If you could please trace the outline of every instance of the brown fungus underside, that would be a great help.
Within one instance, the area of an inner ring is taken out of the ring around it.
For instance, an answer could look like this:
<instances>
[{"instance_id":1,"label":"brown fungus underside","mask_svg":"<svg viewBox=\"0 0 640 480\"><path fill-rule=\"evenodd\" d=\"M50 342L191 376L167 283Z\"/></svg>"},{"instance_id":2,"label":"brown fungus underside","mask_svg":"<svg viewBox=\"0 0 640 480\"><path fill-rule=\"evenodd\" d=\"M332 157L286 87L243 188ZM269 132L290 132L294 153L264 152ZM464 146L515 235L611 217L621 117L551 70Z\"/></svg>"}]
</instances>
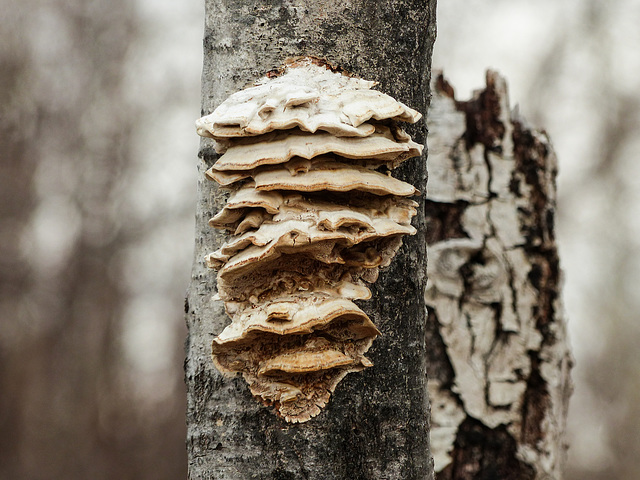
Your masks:
<instances>
[{"instance_id":1,"label":"brown fungus underside","mask_svg":"<svg viewBox=\"0 0 640 480\"><path fill-rule=\"evenodd\" d=\"M379 330L353 301L372 297L367 285L376 281L379 269L389 265L405 235L416 234L411 222L418 204L409 198L419 193L414 187L391 176L390 171L409 158L421 155L422 148L397 126L396 121L417 122L421 114L371 87L376 83L340 74L309 62L300 62L277 77L262 79L257 85L233 94L214 111L196 122L199 135L215 139L220 158L206 176L232 192L226 205L210 222L211 226L231 234L226 243L205 258L208 266L218 270L218 293L232 322L214 339L212 349L214 365L224 374L242 374L254 396L289 422L305 422L319 413L344 375L373 365L365 356Z\"/></svg>"}]
</instances>

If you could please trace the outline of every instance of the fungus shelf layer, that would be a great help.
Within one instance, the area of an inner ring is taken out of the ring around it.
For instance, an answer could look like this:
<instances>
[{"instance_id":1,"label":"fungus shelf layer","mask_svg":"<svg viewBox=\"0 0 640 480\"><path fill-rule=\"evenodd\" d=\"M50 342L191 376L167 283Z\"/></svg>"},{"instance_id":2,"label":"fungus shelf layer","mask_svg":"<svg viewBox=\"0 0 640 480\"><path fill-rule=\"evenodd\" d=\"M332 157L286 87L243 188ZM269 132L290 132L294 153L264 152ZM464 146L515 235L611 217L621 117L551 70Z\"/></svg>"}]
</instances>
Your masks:
<instances>
[{"instance_id":1,"label":"fungus shelf layer","mask_svg":"<svg viewBox=\"0 0 640 480\"><path fill-rule=\"evenodd\" d=\"M371 89L376 83L347 76L307 61L286 68L283 74L231 95L214 112L196 121L197 134L214 139L220 158L205 175L231 191L227 205L210 220L211 226L231 234L227 242L205 258L209 267L218 270L218 293L232 322L214 340L212 349L214 364L223 374L243 374L253 395L289 422L305 422L320 412L343 377L373 365L365 356L379 330L353 301L372 297L368 285L376 281L379 269L389 265L402 242L402 236L417 233L411 222L418 204L409 198L419 193L412 185L391 177L390 172L407 159L421 155L423 146L416 143L397 125L397 121L417 122L421 114L383 93Z\"/></svg>"}]
</instances>

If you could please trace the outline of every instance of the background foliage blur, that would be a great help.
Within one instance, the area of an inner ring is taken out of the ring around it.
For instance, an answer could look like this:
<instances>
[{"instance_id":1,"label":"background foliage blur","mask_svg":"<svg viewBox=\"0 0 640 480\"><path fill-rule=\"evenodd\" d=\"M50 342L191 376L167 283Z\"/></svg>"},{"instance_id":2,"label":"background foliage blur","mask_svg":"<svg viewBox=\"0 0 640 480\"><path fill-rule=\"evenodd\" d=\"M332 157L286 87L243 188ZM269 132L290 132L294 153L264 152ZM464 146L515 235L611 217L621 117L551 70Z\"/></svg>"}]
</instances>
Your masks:
<instances>
[{"instance_id":1,"label":"background foliage blur","mask_svg":"<svg viewBox=\"0 0 640 480\"><path fill-rule=\"evenodd\" d=\"M173 479L186 477L183 372L184 326L182 304L191 264L198 140L192 124L199 112L203 0L95 0L2 0L0 51L0 479ZM640 134L640 5L635 0L442 0L440 5L434 68L443 68L461 100L483 85L485 68L495 68L509 79L512 101L535 126L543 126L552 136L560 161L558 234L566 277L565 300L577 365L574 374L576 389L571 406L569 480L635 479L640 469L640 327L636 319L640 303L637 287L640 276Z\"/></svg>"},{"instance_id":2,"label":"background foliage blur","mask_svg":"<svg viewBox=\"0 0 640 480\"><path fill-rule=\"evenodd\" d=\"M198 1L3 0L0 12L2 35L0 42L0 253L0 479L174 479L186 477L185 428L185 393L182 370L185 329L181 313L192 257L195 166L198 143L192 122L199 116L199 100L203 5Z\"/></svg>"}]
</instances>

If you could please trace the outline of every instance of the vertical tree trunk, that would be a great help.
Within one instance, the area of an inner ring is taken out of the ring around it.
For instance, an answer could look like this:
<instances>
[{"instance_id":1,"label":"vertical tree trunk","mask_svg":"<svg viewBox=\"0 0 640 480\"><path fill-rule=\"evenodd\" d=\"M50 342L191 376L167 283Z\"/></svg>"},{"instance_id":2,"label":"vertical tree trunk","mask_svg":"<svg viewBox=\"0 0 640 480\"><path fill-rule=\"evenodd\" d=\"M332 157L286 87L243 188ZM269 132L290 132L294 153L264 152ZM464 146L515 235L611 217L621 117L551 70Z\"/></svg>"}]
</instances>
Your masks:
<instances>
[{"instance_id":1,"label":"vertical tree trunk","mask_svg":"<svg viewBox=\"0 0 640 480\"><path fill-rule=\"evenodd\" d=\"M432 446L438 479L508 478L512 480L561 478L566 449L563 440L567 406L571 388L569 373L571 362L560 299L560 272L554 233L556 159L546 134L530 129L518 116L510 113L505 81L493 72L487 74L487 87L468 102L456 102L451 87L440 77L437 81L429 117L429 177L427 203L429 269L426 299L429 313L427 330L429 385L432 404Z\"/></svg>"},{"instance_id":2,"label":"vertical tree trunk","mask_svg":"<svg viewBox=\"0 0 640 480\"><path fill-rule=\"evenodd\" d=\"M188 389L188 430L189 478L194 479L246 479L250 478L297 479L432 479L428 434L428 404L426 384L425 309L423 294L426 281L425 228L423 208L413 222L420 232L407 240L393 262L373 287L373 299L360 305L382 331L368 355L376 366L358 374L349 375L340 383L328 406L319 416L303 424L288 425L254 400L242 378L222 378L211 362L211 341L228 322L222 302L211 299L216 290L215 273L204 267L204 255L219 247L222 238L206 223L223 204L223 194L202 175L218 158L210 142L203 140L201 152L196 250L192 280L185 305L189 332L185 370ZM371 0L346 0L323 2L292 0L277 2L207 0L203 81L203 113L209 113L228 96L269 71L280 67L287 57L310 55L320 57L358 76L380 82L378 88L425 114L428 102L431 52L435 36L435 0L394 0L384 3ZM426 180L425 158L406 162L395 175L424 191ZM417 142L424 143L427 128L421 123L407 129Z\"/></svg>"}]
</instances>

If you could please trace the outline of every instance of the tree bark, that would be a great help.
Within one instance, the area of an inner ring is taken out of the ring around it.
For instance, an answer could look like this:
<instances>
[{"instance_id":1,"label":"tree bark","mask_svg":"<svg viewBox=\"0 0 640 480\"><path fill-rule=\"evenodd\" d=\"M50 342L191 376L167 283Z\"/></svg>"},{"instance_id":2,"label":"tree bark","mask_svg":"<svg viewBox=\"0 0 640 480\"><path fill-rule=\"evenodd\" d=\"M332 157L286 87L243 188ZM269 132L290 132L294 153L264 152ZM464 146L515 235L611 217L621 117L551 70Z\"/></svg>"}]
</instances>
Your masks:
<instances>
[{"instance_id":1,"label":"tree bark","mask_svg":"<svg viewBox=\"0 0 640 480\"><path fill-rule=\"evenodd\" d=\"M426 310L423 295L426 282L425 223L422 205L414 222L419 234L407 239L393 262L373 287L373 299L360 305L382 332L368 354L375 366L359 374L348 375L339 385L329 404L319 416L306 423L289 425L257 403L241 378L226 379L212 366L211 341L229 321L221 302L211 299L216 291L215 274L204 266L204 255L219 247L223 238L206 223L224 203L222 192L203 174L218 158L210 141L203 140L200 153L196 241L194 268L185 306L189 335L185 368L188 391L188 429L189 479L239 479L258 478L281 479L432 479L432 464L429 450L425 336ZM203 113L209 113L228 96L272 70L280 68L288 57L315 55L360 77L380 82L377 88L425 114L428 106L431 50L435 39L435 0L424 0L307 2L300 0L276 2L207 0L203 81ZM394 175L425 191L426 165L424 158L409 160ZM423 122L406 129L417 142L424 143L427 130Z\"/></svg>"},{"instance_id":2,"label":"tree bark","mask_svg":"<svg viewBox=\"0 0 640 480\"><path fill-rule=\"evenodd\" d=\"M453 90L440 75L437 81L429 117L429 176L427 202L429 268L426 298L429 313L427 329L429 388L432 404L432 443L437 479L509 478L513 480L561 478L566 449L563 438L571 382L569 376L571 362L560 298L560 271L554 232L556 159L546 133L530 129L518 115L510 113L506 82L494 72L487 72L487 86L467 102L455 101Z\"/></svg>"}]
</instances>

